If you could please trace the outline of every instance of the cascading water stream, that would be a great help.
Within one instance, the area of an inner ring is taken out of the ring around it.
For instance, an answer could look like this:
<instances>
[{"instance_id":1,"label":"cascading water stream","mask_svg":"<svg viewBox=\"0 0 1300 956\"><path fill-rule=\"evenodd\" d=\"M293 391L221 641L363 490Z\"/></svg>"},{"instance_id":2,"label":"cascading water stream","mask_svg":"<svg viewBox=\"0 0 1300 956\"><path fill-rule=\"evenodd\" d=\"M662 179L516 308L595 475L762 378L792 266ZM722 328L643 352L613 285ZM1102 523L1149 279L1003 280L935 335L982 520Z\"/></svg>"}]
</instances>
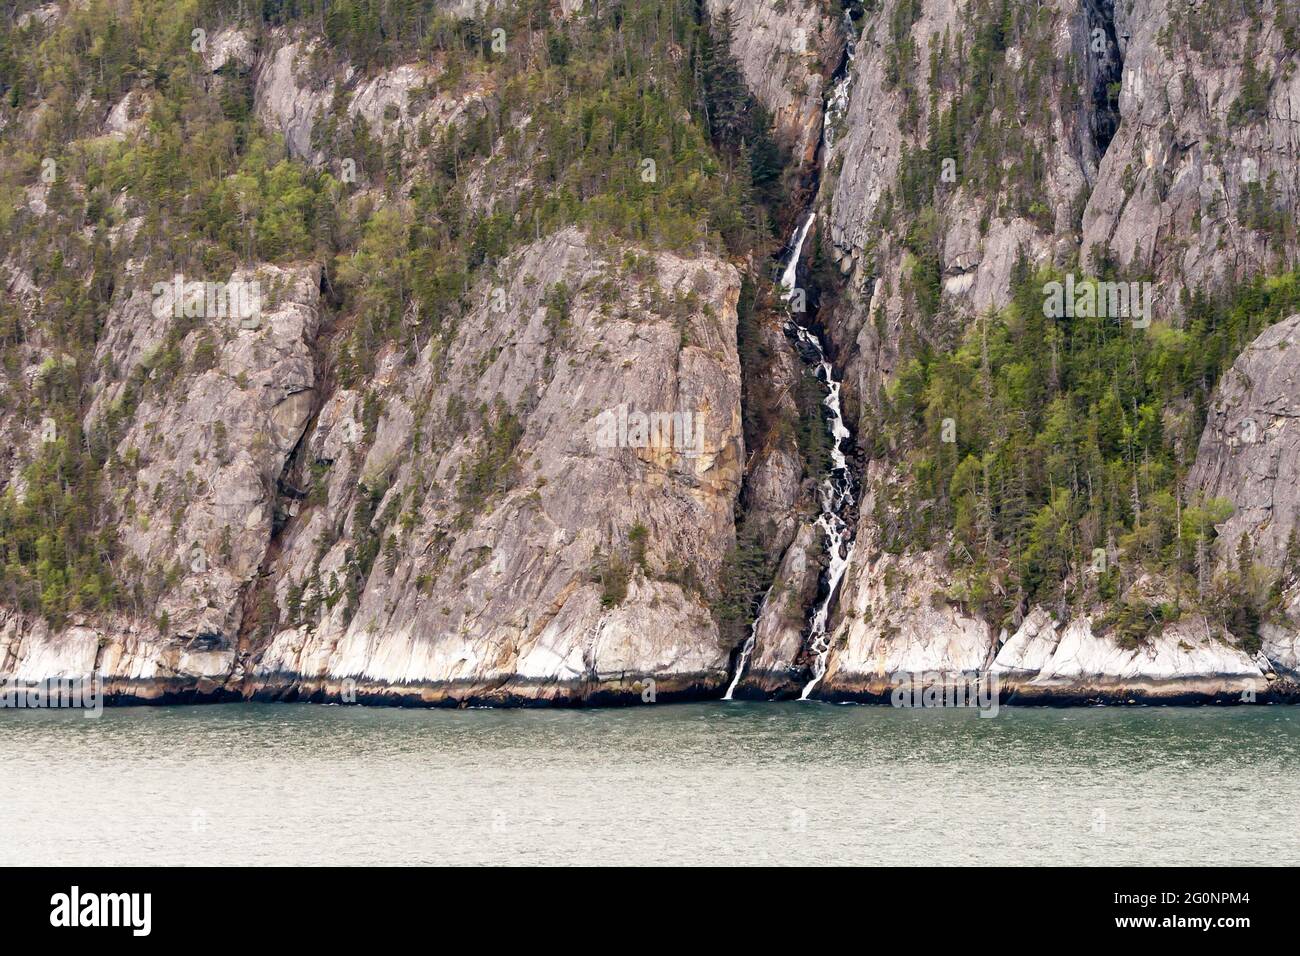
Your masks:
<instances>
[{"instance_id":1,"label":"cascading water stream","mask_svg":"<svg viewBox=\"0 0 1300 956\"><path fill-rule=\"evenodd\" d=\"M814 656L812 679L804 686L799 699L805 701L825 673L830 646L827 626L831 605L852 554L853 538L847 518L856 503L852 478L845 450L850 433L844 421L840 398L841 384L819 338L813 331L797 322L792 311L787 321L787 329L801 345L801 352L815 366L817 376L829 390L822 404L829 412L828 429L831 435L831 466L819 489L821 512L816 520L825 538L829 562L824 577L824 595L816 607L811 618L808 645ZM803 245L816 214L810 213L798 235L781 281L788 302L795 292L796 272Z\"/></svg>"},{"instance_id":2,"label":"cascading water stream","mask_svg":"<svg viewBox=\"0 0 1300 956\"><path fill-rule=\"evenodd\" d=\"M811 208L791 238L788 256L781 269L780 286L787 305L786 332L798 342L802 357L815 367L818 378L829 390L822 404L829 411L828 427L831 437L831 466L819 489L820 514L816 520L824 535L830 563L823 575L823 595L811 616L808 646L814 655L811 680L803 687L799 700L806 700L825 674L830 647L827 629L830 607L853 553L853 533L847 519L856 504L853 481L845 449L851 434L844 421L840 398L841 384L816 332L798 323L792 303L797 293L797 274L803 248L817 215ZM822 147L818 152L819 168L833 142L835 124L847 109L852 79L855 33L851 16L845 11L845 25L847 36L845 59L839 76L825 100ZM758 626L771 593L769 587L739 657L735 674L722 700L731 700L754 648ZM809 205L816 202L816 190Z\"/></svg>"},{"instance_id":3,"label":"cascading water stream","mask_svg":"<svg viewBox=\"0 0 1300 956\"><path fill-rule=\"evenodd\" d=\"M787 304L795 293L797 278L797 269L803 245L816 214L810 212L803 224L792 237L789 257L781 273L780 282ZM739 656L734 676L722 699L731 701L756 643L757 630L771 592L770 587L763 599L748 636ZM808 334L795 323L792 312L787 312L786 330L795 330Z\"/></svg>"},{"instance_id":4,"label":"cascading water stream","mask_svg":"<svg viewBox=\"0 0 1300 956\"><path fill-rule=\"evenodd\" d=\"M763 598L747 639L741 651L733 678L722 699L726 701L731 701L756 642L757 630L767 604L771 591L770 586Z\"/></svg>"},{"instance_id":5,"label":"cascading water stream","mask_svg":"<svg viewBox=\"0 0 1300 956\"><path fill-rule=\"evenodd\" d=\"M852 65L855 58L856 35L852 17L847 8L843 15L843 29L846 37L845 58L839 79L835 81L825 100L823 127L823 152L828 151L834 147L839 120L847 113L852 86L853 72Z\"/></svg>"},{"instance_id":6,"label":"cascading water stream","mask_svg":"<svg viewBox=\"0 0 1300 956\"><path fill-rule=\"evenodd\" d=\"M824 576L824 595L812 613L808 646L814 654L813 677L802 689L800 700L805 700L824 675L830 646L827 629L830 607L852 554L853 540L847 517L856 503L852 478L845 450L850 433L844 421L840 398L841 385L816 333L798 323L792 310L787 313L786 330L799 342L801 354L815 367L817 376L829 390L823 404L829 412L828 429L831 436L831 466L819 489L820 512L817 523L823 532L830 562ZM797 271L803 247L817 214L811 211L792 238L789 257L782 271L780 282L787 304L796 295ZM723 698L731 700L755 645L757 628L768 599L766 595L740 655L734 677Z\"/></svg>"}]
</instances>

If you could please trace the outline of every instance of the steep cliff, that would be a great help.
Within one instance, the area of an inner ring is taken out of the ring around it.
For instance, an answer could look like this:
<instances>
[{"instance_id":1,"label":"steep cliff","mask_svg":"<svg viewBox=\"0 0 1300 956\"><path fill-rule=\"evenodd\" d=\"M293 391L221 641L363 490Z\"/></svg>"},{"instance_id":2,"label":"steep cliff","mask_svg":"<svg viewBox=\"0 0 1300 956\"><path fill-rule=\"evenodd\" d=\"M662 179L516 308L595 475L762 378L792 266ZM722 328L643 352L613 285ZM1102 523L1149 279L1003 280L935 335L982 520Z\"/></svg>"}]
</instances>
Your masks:
<instances>
[{"instance_id":1,"label":"steep cliff","mask_svg":"<svg viewBox=\"0 0 1300 956\"><path fill-rule=\"evenodd\" d=\"M821 130L826 83L839 61L844 39L827 5L816 0L789 0L780 4L754 0L707 0L710 15L728 21L731 35L730 47L754 96L770 111L777 134L788 141L800 165L814 163Z\"/></svg>"},{"instance_id":2,"label":"steep cliff","mask_svg":"<svg viewBox=\"0 0 1300 956\"><path fill-rule=\"evenodd\" d=\"M1280 673L1294 682L1300 674L1297 639L1300 634L1300 581L1297 577L1300 546L1297 542L1300 503L1297 499L1297 473L1300 468L1300 436L1297 432L1297 404L1300 400L1300 380L1291 357L1300 341L1300 315L1289 317L1266 330L1245 349L1220 384L1210 409L1194 465L1188 477L1189 488L1200 497L1231 500L1234 511L1219 528L1217 561L1221 568L1236 568L1235 583L1253 595L1264 612L1258 626L1263 656ZM1265 576L1241 573L1243 561L1270 570Z\"/></svg>"},{"instance_id":3,"label":"steep cliff","mask_svg":"<svg viewBox=\"0 0 1300 956\"><path fill-rule=\"evenodd\" d=\"M629 269L626 246L597 250L582 233L571 229L530 245L499 265L504 307L494 312L493 289L486 286L448 344L432 343L405 369L396 355L380 355L379 413L371 443L348 438L349 425L364 417L362 393L348 388L332 394L304 448L316 480L269 569L282 627L259 656L250 687L259 695L335 692L351 678L365 695L487 701L631 693L634 682L652 681L657 695L709 690L725 681L728 648L721 646L707 601L734 533L732 514L743 460L735 328L739 276L721 261L650 255ZM574 290L560 311L545 300L556 287Z\"/></svg>"},{"instance_id":4,"label":"steep cliff","mask_svg":"<svg viewBox=\"0 0 1300 956\"><path fill-rule=\"evenodd\" d=\"M1252 489L1248 461L1216 482L1204 478L1224 453L1211 435L1217 419L1250 416L1233 372L1210 404L1216 378L1258 331L1284 313L1292 289L1265 290L1255 277L1286 271L1296 261L1294 99L1296 15L1285 3L1215 11L1206 19L1184 3L1062 2L1023 6L985 2L887 2L864 5L842 110L828 113L811 280L830 292L822 315L867 460L856 547L839 596L827 673L815 695L880 699L896 672L968 672L993 666L1020 699L1253 699L1279 671L1292 671L1295 625L1266 566L1278 567L1294 518L1281 515L1245 571L1236 566L1238 530L1287 479L1271 464ZM1043 321L1051 281L1087 283L1094 276L1115 282L1148 281L1154 304L1145 317L1090 315L1094 349L1069 325ZM768 603L753 651L766 693L791 693L809 676L808 650ZM1120 386L1130 411L1111 406L1080 376L1121 362L1135 368L1186 367L1178 386ZM1112 440L1107 431L1132 413L1154 425ZM787 551L777 582L805 564L798 544ZM1258 394L1284 405L1284 383L1271 378ZM1099 461L1128 455L1131 463L1100 475ZM1145 430L1140 457L1117 448ZM1232 35L1227 46L1209 41L1216 32Z\"/></svg>"},{"instance_id":5,"label":"steep cliff","mask_svg":"<svg viewBox=\"0 0 1300 956\"><path fill-rule=\"evenodd\" d=\"M1118 104L1121 121L1102 162L1083 217L1082 247L1086 265L1096 268L1107 258L1120 269L1140 271L1158 281L1165 310L1174 311L1185 292L1282 268L1294 259L1298 241L1294 212L1300 199L1300 78L1296 69L1300 12L1284 0L1240 7L1161 0L1116 0L1113 26L1124 57Z\"/></svg>"},{"instance_id":6,"label":"steep cliff","mask_svg":"<svg viewBox=\"0 0 1300 956\"><path fill-rule=\"evenodd\" d=\"M690 73L671 73L707 32L690 11L643 3L592 17L536 4L430 4L424 22L385 19L383 44L355 18L251 18L236 5L87 4L25 17L5 39L41 48L5 60L2 134L50 160L16 151L5 167L6 224L25 238L5 251L6 393L3 427L17 439L6 459L4 613L0 674L26 679L99 673L117 700L333 697L430 703L636 701L721 693L732 648L720 631L718 608L746 460L737 324L744 263L760 217L739 185L781 170L750 168L695 109ZM122 24L93 79L77 59L80 43L110 16ZM733 62L715 50L706 82L708 102L734 111L744 89L727 86ZM780 473L767 483L773 520L787 521L794 494ZM132 43L157 61L168 82L141 80L128 63ZM781 120L816 128L799 104ZM51 58L43 87L35 84L40 57ZM769 456L781 444L755 429ZM635 59L610 40L638 43Z\"/></svg>"},{"instance_id":7,"label":"steep cliff","mask_svg":"<svg viewBox=\"0 0 1300 956\"><path fill-rule=\"evenodd\" d=\"M0 228L15 239L0 252L0 427L10 440L0 457L0 678L101 673L120 700L339 699L439 704L624 702L719 695L735 677L735 696L884 700L897 673L992 671L1018 701L1247 700L1289 696L1300 673L1300 558L1292 493L1300 446L1291 433L1300 185L1300 13L1282 0L1208 6L1181 0L782 0L336 4L300 13L212 0L18 3L0 49ZM853 505L827 522L824 488L838 466ZM829 401L841 403L850 434L831 435ZM814 647L812 609L830 615Z\"/></svg>"}]
</instances>

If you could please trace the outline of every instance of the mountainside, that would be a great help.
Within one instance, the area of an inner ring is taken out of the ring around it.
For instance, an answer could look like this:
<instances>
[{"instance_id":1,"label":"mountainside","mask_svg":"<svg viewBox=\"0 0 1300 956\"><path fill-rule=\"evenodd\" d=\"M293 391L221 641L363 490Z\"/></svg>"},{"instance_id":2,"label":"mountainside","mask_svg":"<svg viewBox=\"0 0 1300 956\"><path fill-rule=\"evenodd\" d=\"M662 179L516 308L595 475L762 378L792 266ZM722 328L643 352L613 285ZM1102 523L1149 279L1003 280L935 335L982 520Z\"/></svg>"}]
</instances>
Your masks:
<instances>
[{"instance_id":1,"label":"mountainside","mask_svg":"<svg viewBox=\"0 0 1300 956\"><path fill-rule=\"evenodd\" d=\"M306 699L435 704L611 703L721 696L888 700L898 673L993 674L1018 702L1290 700L1300 679L1297 379L1286 357L1300 326L1300 9L1279 0L1210 5L1183 0L352 0L247 6L223 0L19 0L0 33L0 348L0 426L9 437L0 478L0 680L101 674L116 700Z\"/></svg>"}]
</instances>

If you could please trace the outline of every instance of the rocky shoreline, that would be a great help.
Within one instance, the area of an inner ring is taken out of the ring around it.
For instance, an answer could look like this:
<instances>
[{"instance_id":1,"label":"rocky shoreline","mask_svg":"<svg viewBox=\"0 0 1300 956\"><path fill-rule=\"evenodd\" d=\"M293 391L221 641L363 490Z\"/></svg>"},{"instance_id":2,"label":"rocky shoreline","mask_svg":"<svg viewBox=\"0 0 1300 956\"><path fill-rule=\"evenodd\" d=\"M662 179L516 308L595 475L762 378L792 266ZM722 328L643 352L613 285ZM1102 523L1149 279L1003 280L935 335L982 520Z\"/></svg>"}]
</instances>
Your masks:
<instances>
[{"instance_id":1,"label":"rocky shoreline","mask_svg":"<svg viewBox=\"0 0 1300 956\"><path fill-rule=\"evenodd\" d=\"M389 684L364 678L319 677L290 673L248 677L236 673L138 678L116 675L102 676L102 697L107 706L174 706L247 702L305 703L420 708L580 708L719 701L732 676L723 670L686 674L662 675L630 673L570 680L528 681L512 675L448 681ZM898 706L899 674L942 690L975 678L992 682L1001 706L1083 707L1088 706L1221 706L1300 703L1300 682L1272 671L1256 676L1222 673L1172 679L1088 675L1072 681L995 668L987 672L949 672L934 670L889 674L837 675L809 698L812 703ZM734 692L734 700L750 702L785 702L797 700L810 672L804 667L779 672L749 671ZM7 673L3 681L17 685L77 676L65 669L57 674Z\"/></svg>"},{"instance_id":2,"label":"rocky shoreline","mask_svg":"<svg viewBox=\"0 0 1300 956\"><path fill-rule=\"evenodd\" d=\"M217 685L186 685L169 681L148 683L116 682L104 686L105 707L213 705L239 703L323 704L415 709L436 708L471 709L573 709L630 707L651 704L682 704L718 701L727 681L712 682L702 675L700 681L654 685L654 700L647 699L646 681L574 682L568 686L534 685L530 694L522 687L507 690L470 682L437 686L393 687L359 684L353 689L340 682L312 682L260 685L250 692ZM1065 708L1108 706L1172 707L1282 705L1300 704L1300 684L1277 680L1261 690L1208 681L1134 684L1088 684L1048 687L1015 686L1002 689L998 696L999 706ZM894 707L893 690L886 685L865 684L816 694L806 702L816 704ZM800 687L793 686L771 698L738 689L733 700L749 703L797 702ZM1254 699L1242 699L1247 691Z\"/></svg>"}]
</instances>

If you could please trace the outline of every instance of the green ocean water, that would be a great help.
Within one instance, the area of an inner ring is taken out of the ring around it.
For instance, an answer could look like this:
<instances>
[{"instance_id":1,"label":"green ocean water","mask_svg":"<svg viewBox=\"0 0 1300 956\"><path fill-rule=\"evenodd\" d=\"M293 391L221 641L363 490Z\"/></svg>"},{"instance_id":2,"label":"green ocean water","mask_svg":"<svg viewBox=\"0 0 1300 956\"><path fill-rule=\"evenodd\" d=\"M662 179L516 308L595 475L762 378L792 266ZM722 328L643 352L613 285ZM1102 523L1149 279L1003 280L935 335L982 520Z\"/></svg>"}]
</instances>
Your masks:
<instances>
[{"instance_id":1,"label":"green ocean water","mask_svg":"<svg viewBox=\"0 0 1300 956\"><path fill-rule=\"evenodd\" d=\"M552 864L1161 864L1300 863L1300 708L1285 706L1221 708L1005 708L992 720L968 711L800 704L710 703L593 710L425 710L264 704L108 709L96 720L73 711L0 711L0 862L7 864L402 864L541 863Z\"/></svg>"}]
</instances>

